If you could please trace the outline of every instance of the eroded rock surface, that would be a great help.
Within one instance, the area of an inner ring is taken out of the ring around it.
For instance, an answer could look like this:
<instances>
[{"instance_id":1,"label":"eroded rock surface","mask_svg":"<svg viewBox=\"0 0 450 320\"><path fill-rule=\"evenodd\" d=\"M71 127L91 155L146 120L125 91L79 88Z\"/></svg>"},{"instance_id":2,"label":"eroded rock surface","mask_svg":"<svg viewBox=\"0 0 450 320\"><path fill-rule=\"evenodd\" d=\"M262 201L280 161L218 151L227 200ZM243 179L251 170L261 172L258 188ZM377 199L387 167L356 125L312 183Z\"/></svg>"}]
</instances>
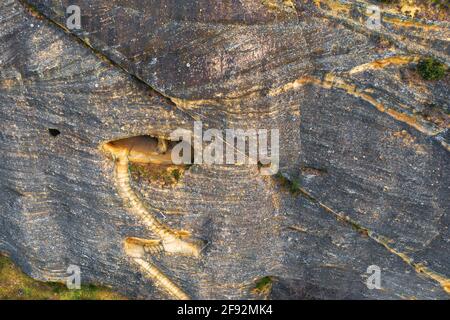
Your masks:
<instances>
[{"instance_id":1,"label":"eroded rock surface","mask_svg":"<svg viewBox=\"0 0 450 320\"><path fill-rule=\"evenodd\" d=\"M193 120L201 120L206 128L276 128L280 130L280 171L299 182L303 193L295 196L284 189L274 177L261 177L256 166L192 165L176 185L164 186L137 178L131 185L157 218L175 229L183 229L208 243L199 260L181 256L154 256L149 259L193 298L256 298L252 290L256 279L269 275L275 279L270 298L403 298L448 299L450 270L449 217L449 150L448 139L449 77L433 82L423 81L413 69L421 56L431 55L449 64L449 15L417 13L415 18L385 4L381 7L384 19L381 31L366 28L367 6L376 2L350 1L175 1L78 1L82 14L82 30L65 30L66 10L71 1L31 0L4 0L0 5L0 200L0 250L7 252L28 273L39 279L62 280L69 264L81 265L83 281L105 284L133 297L160 299L169 298L129 260L122 246L125 237L151 238L155 237L126 209L114 185L114 164L100 148L103 142L147 134L167 138L175 128L192 129ZM369 290L365 284L368 265L381 266L383 290ZM58 136L49 135L49 129L58 129Z\"/></svg>"}]
</instances>

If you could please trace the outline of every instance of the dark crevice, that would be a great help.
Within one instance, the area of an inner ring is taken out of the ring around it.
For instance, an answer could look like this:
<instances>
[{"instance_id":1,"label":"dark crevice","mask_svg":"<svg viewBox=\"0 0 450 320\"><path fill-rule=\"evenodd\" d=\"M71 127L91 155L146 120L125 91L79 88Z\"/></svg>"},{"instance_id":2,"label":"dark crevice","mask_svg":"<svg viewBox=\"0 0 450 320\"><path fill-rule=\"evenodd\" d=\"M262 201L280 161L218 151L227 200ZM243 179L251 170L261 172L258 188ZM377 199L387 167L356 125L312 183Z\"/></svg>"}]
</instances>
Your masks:
<instances>
[{"instance_id":1,"label":"dark crevice","mask_svg":"<svg viewBox=\"0 0 450 320\"><path fill-rule=\"evenodd\" d=\"M57 129L51 128L48 129L49 134L53 137L56 137L62 133Z\"/></svg>"},{"instance_id":2,"label":"dark crevice","mask_svg":"<svg viewBox=\"0 0 450 320\"><path fill-rule=\"evenodd\" d=\"M145 85L145 87L151 91L151 93L158 97L164 101L171 106L178 107L171 99L171 98L156 90L148 83L144 80L135 74L130 72L123 66L119 64L110 58L102 52L96 49L89 44L84 41L79 37L68 30L65 26L54 20L50 17L39 11L37 7L25 0L17 0L24 8L26 11L38 19L42 20L46 20L49 24L58 29L62 30L65 34L78 43L89 49L92 53L100 59L115 67L120 69L139 83Z\"/></svg>"}]
</instances>

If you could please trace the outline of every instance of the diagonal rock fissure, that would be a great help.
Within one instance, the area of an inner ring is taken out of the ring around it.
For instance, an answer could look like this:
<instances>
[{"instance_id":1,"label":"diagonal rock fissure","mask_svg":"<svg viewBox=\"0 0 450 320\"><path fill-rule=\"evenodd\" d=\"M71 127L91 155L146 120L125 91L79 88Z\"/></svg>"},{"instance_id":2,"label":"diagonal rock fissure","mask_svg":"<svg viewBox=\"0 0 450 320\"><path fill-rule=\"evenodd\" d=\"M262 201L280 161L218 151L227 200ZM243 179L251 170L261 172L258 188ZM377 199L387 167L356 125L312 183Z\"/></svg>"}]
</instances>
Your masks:
<instances>
[{"instance_id":1,"label":"diagonal rock fissure","mask_svg":"<svg viewBox=\"0 0 450 320\"><path fill-rule=\"evenodd\" d=\"M182 107L186 103L185 100L169 96L157 90L147 82L136 74L127 70L127 68L116 62L100 50L97 49L81 38L71 32L63 25L41 12L33 5L24 0L18 0L24 7L40 18L45 20L55 27L61 30L72 39L87 48L96 56L100 59L106 62L112 66L118 68L131 77L137 82L144 86L171 106L177 108L181 112L187 115L195 121L201 121L199 114L193 114ZM233 148L237 153L241 152L233 145L231 145L225 140L218 138L229 147ZM206 117L207 120L210 120Z\"/></svg>"},{"instance_id":2,"label":"diagonal rock fissure","mask_svg":"<svg viewBox=\"0 0 450 320\"><path fill-rule=\"evenodd\" d=\"M400 252L388 244L392 241L383 235L380 235L342 213L336 211L323 203L302 187L298 186L299 195L318 205L333 216L338 220L343 222L359 233L361 235L368 237L372 240L381 245L391 253L399 257L404 262L412 268L419 274L421 274L428 278L438 282L444 291L450 294L450 279L436 272L420 263L414 263L413 259L404 253ZM291 179L283 174L284 178L289 180Z\"/></svg>"}]
</instances>

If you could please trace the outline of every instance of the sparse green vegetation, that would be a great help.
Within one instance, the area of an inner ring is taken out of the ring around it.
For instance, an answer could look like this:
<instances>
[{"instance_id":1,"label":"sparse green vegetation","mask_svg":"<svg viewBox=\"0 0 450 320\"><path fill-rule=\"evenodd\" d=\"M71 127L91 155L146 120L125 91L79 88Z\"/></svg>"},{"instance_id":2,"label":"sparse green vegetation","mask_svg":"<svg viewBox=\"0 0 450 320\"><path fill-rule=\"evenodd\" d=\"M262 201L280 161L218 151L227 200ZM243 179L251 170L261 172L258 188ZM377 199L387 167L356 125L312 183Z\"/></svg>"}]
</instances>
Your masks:
<instances>
[{"instance_id":1,"label":"sparse green vegetation","mask_svg":"<svg viewBox=\"0 0 450 320\"><path fill-rule=\"evenodd\" d=\"M446 65L431 57L421 59L417 66L417 71L421 77L425 80L438 80L443 78L446 74L447 70Z\"/></svg>"},{"instance_id":2,"label":"sparse green vegetation","mask_svg":"<svg viewBox=\"0 0 450 320\"><path fill-rule=\"evenodd\" d=\"M369 231L368 229L361 226L359 224L352 220L347 219L347 221L352 227L355 231L359 232L362 236L367 237L369 236Z\"/></svg>"},{"instance_id":3,"label":"sparse green vegetation","mask_svg":"<svg viewBox=\"0 0 450 320\"><path fill-rule=\"evenodd\" d=\"M286 188L293 194L297 194L301 191L300 188L300 184L298 180L299 179L293 179L291 180L286 177L280 172L278 172L275 176L276 180L277 179L281 186L285 187Z\"/></svg>"},{"instance_id":4,"label":"sparse green vegetation","mask_svg":"<svg viewBox=\"0 0 450 320\"><path fill-rule=\"evenodd\" d=\"M173 178L178 182L181 176L181 173L179 169L173 169L171 173Z\"/></svg>"},{"instance_id":5,"label":"sparse green vegetation","mask_svg":"<svg viewBox=\"0 0 450 320\"><path fill-rule=\"evenodd\" d=\"M256 284L255 289L260 290L266 287L271 283L272 283L272 280L270 276L266 276L258 280Z\"/></svg>"},{"instance_id":6,"label":"sparse green vegetation","mask_svg":"<svg viewBox=\"0 0 450 320\"><path fill-rule=\"evenodd\" d=\"M181 178L185 168L177 168L158 165L148 164L139 164L129 163L129 171L131 175L151 182L155 182L160 183L164 185L172 185L178 183Z\"/></svg>"},{"instance_id":7,"label":"sparse green vegetation","mask_svg":"<svg viewBox=\"0 0 450 320\"><path fill-rule=\"evenodd\" d=\"M82 285L81 290L69 290L63 283L47 282L43 282L32 279L23 273L19 268L15 266L9 258L0 254L0 300L124 300L125 298L107 288L93 285Z\"/></svg>"}]
</instances>

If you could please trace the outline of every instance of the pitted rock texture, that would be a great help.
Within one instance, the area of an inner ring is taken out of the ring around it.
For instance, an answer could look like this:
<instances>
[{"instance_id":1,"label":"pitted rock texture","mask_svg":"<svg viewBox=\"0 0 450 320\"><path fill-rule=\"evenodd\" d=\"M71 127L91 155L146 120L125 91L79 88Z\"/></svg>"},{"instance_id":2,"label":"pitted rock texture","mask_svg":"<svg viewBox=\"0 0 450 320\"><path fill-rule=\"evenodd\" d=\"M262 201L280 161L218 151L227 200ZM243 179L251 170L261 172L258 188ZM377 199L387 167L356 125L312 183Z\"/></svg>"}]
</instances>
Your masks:
<instances>
[{"instance_id":1,"label":"pitted rock texture","mask_svg":"<svg viewBox=\"0 0 450 320\"><path fill-rule=\"evenodd\" d=\"M0 4L0 200L0 250L8 253L29 275L42 280L62 280L70 263L81 266L82 281L106 284L134 298L168 299L125 255L122 244L125 237L155 238L125 207L114 186L114 164L99 147L103 142L141 135L167 137L176 128L192 129L193 120L201 120L205 128L280 129L280 171L293 179L299 178L302 194L294 195L281 186L275 177L260 176L257 166L193 165L184 174L177 185L166 187L136 178L131 185L152 213L173 229L184 229L208 243L201 259L178 256L153 256L151 261L194 299L232 298L245 299L258 298L251 292L257 278L273 276L274 282L270 298L297 299L448 299L450 271L449 210L449 77L433 82L423 81L413 70L421 56L431 55L449 64L449 19L445 13L409 15L382 4L383 24L381 31L366 28L367 6L377 1L131 1L119 0L77 1L82 13L82 29L70 31L65 28L67 0L3 0ZM382 290L369 290L365 284L369 265L378 265L382 271ZM59 129L60 135L50 136L48 129Z\"/></svg>"}]
</instances>

